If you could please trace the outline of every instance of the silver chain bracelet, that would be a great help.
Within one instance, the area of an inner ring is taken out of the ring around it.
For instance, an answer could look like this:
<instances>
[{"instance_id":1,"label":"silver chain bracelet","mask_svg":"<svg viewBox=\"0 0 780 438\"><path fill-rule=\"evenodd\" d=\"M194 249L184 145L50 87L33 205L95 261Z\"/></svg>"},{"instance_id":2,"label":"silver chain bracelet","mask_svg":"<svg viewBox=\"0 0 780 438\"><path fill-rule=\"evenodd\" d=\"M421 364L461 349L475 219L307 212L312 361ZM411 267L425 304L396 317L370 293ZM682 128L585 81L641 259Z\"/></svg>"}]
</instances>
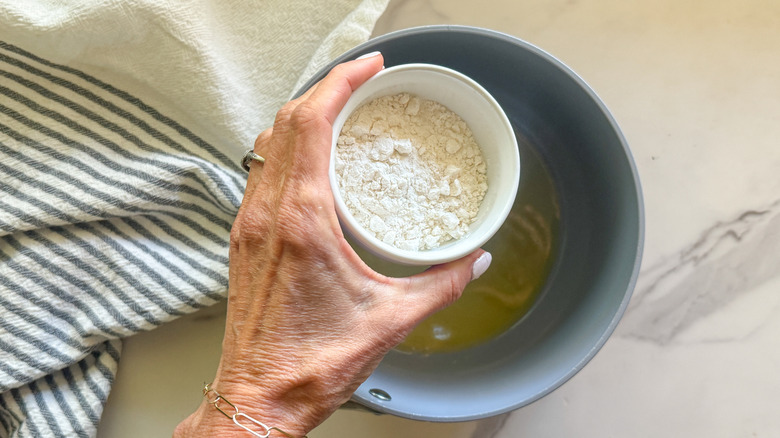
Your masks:
<instances>
[{"instance_id":1,"label":"silver chain bracelet","mask_svg":"<svg viewBox=\"0 0 780 438\"><path fill-rule=\"evenodd\" d=\"M295 438L294 436L276 427L268 426L244 413L240 412L236 406L223 396L211 387L211 383L204 385L203 391L203 395L207 402L212 405L221 413L228 418L232 419L235 424L246 431L257 437L264 438L269 438L271 431L276 431L289 438ZM230 406L234 412L231 415L220 407L220 402L223 402ZM250 429L251 424L248 426L239 422L239 418L248 423L252 423L261 429L260 432ZM214 398L210 399L208 394L212 394ZM308 438L305 435L301 438Z\"/></svg>"}]
</instances>

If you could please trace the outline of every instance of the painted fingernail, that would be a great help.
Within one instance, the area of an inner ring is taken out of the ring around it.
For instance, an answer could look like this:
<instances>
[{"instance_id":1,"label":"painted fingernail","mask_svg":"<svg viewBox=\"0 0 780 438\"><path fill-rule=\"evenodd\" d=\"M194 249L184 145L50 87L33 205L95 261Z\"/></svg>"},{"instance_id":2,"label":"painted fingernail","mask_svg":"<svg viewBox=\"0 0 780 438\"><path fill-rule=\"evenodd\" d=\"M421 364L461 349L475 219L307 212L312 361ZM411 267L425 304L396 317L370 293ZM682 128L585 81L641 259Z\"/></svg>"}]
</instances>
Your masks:
<instances>
[{"instance_id":1,"label":"painted fingernail","mask_svg":"<svg viewBox=\"0 0 780 438\"><path fill-rule=\"evenodd\" d=\"M355 59L357 60L364 59L376 56L380 54L382 52L378 51L374 51L374 52L367 53L362 55Z\"/></svg>"},{"instance_id":2,"label":"painted fingernail","mask_svg":"<svg viewBox=\"0 0 780 438\"><path fill-rule=\"evenodd\" d=\"M478 279L482 275L483 275L490 265L492 261L492 256L489 252L485 252L472 264L472 281Z\"/></svg>"}]
</instances>

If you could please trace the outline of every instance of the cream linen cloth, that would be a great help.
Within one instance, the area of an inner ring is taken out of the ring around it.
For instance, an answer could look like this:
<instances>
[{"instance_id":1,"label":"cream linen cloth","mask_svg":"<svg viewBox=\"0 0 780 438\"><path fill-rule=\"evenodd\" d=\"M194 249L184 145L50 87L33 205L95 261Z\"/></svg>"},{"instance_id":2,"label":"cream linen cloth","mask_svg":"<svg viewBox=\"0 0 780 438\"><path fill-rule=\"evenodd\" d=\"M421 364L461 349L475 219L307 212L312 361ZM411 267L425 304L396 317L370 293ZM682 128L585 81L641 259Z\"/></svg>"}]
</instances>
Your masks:
<instances>
[{"instance_id":1,"label":"cream linen cloth","mask_svg":"<svg viewBox=\"0 0 780 438\"><path fill-rule=\"evenodd\" d=\"M242 199L245 175L236 163L260 131L271 125L276 111L316 70L338 55L367 39L387 0L140 1L88 0L76 1L0 0L0 437L94 436L120 358L121 338L156 326L218 301L226 295L229 229Z\"/></svg>"}]
</instances>

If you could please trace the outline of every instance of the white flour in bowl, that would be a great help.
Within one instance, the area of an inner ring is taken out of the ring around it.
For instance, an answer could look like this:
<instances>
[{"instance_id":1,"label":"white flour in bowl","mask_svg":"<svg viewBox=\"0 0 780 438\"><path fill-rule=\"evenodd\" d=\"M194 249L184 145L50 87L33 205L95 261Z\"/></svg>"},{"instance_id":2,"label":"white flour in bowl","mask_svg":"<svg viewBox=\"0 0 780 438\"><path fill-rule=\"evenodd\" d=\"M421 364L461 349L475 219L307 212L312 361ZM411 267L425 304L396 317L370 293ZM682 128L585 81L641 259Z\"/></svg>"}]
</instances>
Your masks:
<instances>
[{"instance_id":1,"label":"white flour in bowl","mask_svg":"<svg viewBox=\"0 0 780 438\"><path fill-rule=\"evenodd\" d=\"M380 240L404 250L423 250L435 248L450 240L463 237L476 216L487 189L486 176L486 164L469 128L459 116L437 102L402 93L378 98L357 109L344 124L337 143L335 168L340 192L347 207L358 222Z\"/></svg>"}]
</instances>

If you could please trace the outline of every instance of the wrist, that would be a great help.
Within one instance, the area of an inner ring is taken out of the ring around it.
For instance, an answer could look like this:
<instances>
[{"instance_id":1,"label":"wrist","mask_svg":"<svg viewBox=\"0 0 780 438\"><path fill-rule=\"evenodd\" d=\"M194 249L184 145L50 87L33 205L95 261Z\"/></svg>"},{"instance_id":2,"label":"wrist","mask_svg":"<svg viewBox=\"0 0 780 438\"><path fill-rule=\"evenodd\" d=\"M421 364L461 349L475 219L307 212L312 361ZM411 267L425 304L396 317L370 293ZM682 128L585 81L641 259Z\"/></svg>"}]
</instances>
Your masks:
<instances>
[{"instance_id":1,"label":"wrist","mask_svg":"<svg viewBox=\"0 0 780 438\"><path fill-rule=\"evenodd\" d=\"M303 360L275 360L255 356L251 362L241 359L232 354L224 354L212 386L217 391L247 414L269 426L275 426L296 436L303 436L327 418L340 406L348 400L362 379L354 379L349 366L334 367L327 360L315 366Z\"/></svg>"},{"instance_id":2,"label":"wrist","mask_svg":"<svg viewBox=\"0 0 780 438\"><path fill-rule=\"evenodd\" d=\"M233 422L233 416L238 414L237 419L239 423L261 434L269 432L263 425L270 429L269 438L290 436L295 438L302 437L329 416L341 403L334 404L330 410L326 401L316 395L322 394L315 388L321 386L315 376L285 367L258 367L252 373L240 366L241 361L230 361L228 365L221 363L213 382L206 387L204 398L196 412L180 423L174 432L174 437L207 436L247 436L246 431ZM253 420L263 424L252 424ZM264 368L266 372L262 372L260 368Z\"/></svg>"},{"instance_id":3,"label":"wrist","mask_svg":"<svg viewBox=\"0 0 780 438\"><path fill-rule=\"evenodd\" d=\"M263 429L259 425L255 428L251 420L261 423L268 428L276 428L294 437L302 437L319 423L291 396L292 390L285 390L282 384L266 382L259 384L252 384L230 380L217 380L210 387L215 389L207 394L207 401L206 410L210 409L216 413L217 421L227 421L231 426L238 427L232 422L232 415L240 413L252 420L239 416L239 423L249 426L251 430ZM269 437L282 436L287 436L283 433L271 433ZM227 418L219 409L225 413L231 418Z\"/></svg>"},{"instance_id":4,"label":"wrist","mask_svg":"<svg viewBox=\"0 0 780 438\"><path fill-rule=\"evenodd\" d=\"M252 399L245 399L238 395L234 397L229 397L224 393L216 391L210 383L204 390L204 399L197 410L176 427L173 436L178 437L211 436L238 437L247 436L247 430L271 438L279 437L286 438L303 438L309 429L293 421L288 425L282 423L286 420L293 417L289 415L279 415L283 410L271 408L272 404L266 405L258 402L256 398Z\"/></svg>"}]
</instances>

